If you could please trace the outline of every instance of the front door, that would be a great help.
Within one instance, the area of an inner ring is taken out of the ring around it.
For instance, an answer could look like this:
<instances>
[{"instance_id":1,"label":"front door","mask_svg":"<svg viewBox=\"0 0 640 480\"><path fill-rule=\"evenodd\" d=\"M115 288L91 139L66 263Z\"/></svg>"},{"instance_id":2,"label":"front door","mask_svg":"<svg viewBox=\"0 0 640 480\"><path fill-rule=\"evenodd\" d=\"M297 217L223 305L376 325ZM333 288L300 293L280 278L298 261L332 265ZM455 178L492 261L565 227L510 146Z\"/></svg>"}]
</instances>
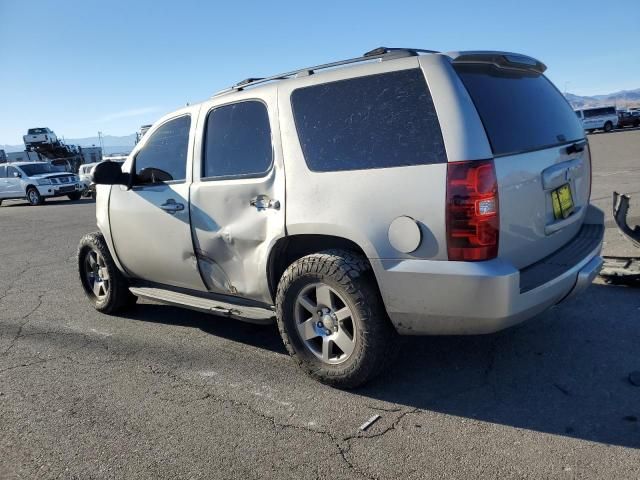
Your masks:
<instances>
[{"instance_id":1,"label":"front door","mask_svg":"<svg viewBox=\"0 0 640 480\"><path fill-rule=\"evenodd\" d=\"M6 198L14 198L23 197L25 193L22 189L21 177L23 174L16 167L12 166L7 166L7 176L5 179L5 185L4 190Z\"/></svg>"},{"instance_id":2,"label":"front door","mask_svg":"<svg viewBox=\"0 0 640 480\"><path fill-rule=\"evenodd\" d=\"M111 232L117 256L125 269L134 277L167 285L200 290L205 290L194 257L189 218L190 154L192 142L192 121L189 109L185 114L165 121L148 133L141 148L134 153L129 168L132 175L132 185L130 189L123 186L112 186L109 205Z\"/></svg>"},{"instance_id":3,"label":"front door","mask_svg":"<svg viewBox=\"0 0 640 480\"><path fill-rule=\"evenodd\" d=\"M198 127L195 158L202 158L194 167L194 179L191 191L191 215L196 255L202 276L209 291L271 303L267 279L267 259L270 248L284 233L284 175L276 110L275 93L260 100L250 97L246 100L224 105L210 104L202 110L201 121Z\"/></svg>"}]
</instances>

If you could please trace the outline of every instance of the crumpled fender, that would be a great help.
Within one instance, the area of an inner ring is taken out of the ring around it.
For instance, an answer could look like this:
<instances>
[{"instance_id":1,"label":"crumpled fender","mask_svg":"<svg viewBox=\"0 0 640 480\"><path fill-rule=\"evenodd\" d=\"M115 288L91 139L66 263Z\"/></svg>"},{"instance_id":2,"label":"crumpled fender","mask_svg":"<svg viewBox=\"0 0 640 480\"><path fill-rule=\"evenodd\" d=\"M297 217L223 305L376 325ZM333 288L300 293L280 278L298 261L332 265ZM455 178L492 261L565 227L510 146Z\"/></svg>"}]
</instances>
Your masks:
<instances>
[{"instance_id":1,"label":"crumpled fender","mask_svg":"<svg viewBox=\"0 0 640 480\"><path fill-rule=\"evenodd\" d=\"M623 194L613 191L613 212L614 218L618 227L623 234L629 238L636 247L640 248L640 226L637 225L632 228L627 224L627 219L630 196Z\"/></svg>"}]
</instances>

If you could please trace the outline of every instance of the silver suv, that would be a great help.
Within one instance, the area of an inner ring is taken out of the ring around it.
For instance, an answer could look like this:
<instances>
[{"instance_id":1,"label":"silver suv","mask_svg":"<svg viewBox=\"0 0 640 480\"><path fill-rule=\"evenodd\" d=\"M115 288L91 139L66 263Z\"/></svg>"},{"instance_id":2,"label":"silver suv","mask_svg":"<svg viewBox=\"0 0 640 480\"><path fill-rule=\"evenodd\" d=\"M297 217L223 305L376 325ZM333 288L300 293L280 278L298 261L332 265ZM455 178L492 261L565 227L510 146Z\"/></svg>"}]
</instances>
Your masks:
<instances>
[{"instance_id":1,"label":"silver suv","mask_svg":"<svg viewBox=\"0 0 640 480\"><path fill-rule=\"evenodd\" d=\"M15 162L13 163L0 165L0 205L4 199L26 199L32 205L40 205L48 198L66 196L72 200L79 200L81 196L81 189L78 177L72 173L62 172L47 162Z\"/></svg>"},{"instance_id":2,"label":"silver suv","mask_svg":"<svg viewBox=\"0 0 640 480\"><path fill-rule=\"evenodd\" d=\"M529 56L500 52L439 52L380 48L361 57L263 78L245 80L199 104L186 107L159 119L135 148L121 169L110 162L96 166L98 232L82 238L78 254L80 277L85 292L98 310L111 314L133 304L138 296L253 322L277 322L286 347L303 369L322 382L346 388L362 384L380 371L391 357L395 335L486 334L522 322L584 289L600 271L604 214L589 204L591 184L590 152L583 129L568 103L543 73L545 65Z\"/></svg>"}]
</instances>

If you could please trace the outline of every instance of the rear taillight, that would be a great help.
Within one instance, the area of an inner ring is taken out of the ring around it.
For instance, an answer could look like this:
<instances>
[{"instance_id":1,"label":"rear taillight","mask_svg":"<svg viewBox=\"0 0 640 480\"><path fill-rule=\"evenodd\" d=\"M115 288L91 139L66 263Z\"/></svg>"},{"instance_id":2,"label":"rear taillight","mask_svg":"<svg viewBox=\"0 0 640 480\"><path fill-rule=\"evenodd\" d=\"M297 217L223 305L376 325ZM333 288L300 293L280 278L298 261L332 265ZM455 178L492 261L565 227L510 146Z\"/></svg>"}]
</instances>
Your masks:
<instances>
[{"instance_id":1,"label":"rear taillight","mask_svg":"<svg viewBox=\"0 0 640 480\"><path fill-rule=\"evenodd\" d=\"M498 252L499 232L499 207L497 182L493 160L482 160L478 161L453 162L448 164L447 173L447 202L446 206L448 259L458 261L478 261L491 259L496 257Z\"/></svg>"}]
</instances>

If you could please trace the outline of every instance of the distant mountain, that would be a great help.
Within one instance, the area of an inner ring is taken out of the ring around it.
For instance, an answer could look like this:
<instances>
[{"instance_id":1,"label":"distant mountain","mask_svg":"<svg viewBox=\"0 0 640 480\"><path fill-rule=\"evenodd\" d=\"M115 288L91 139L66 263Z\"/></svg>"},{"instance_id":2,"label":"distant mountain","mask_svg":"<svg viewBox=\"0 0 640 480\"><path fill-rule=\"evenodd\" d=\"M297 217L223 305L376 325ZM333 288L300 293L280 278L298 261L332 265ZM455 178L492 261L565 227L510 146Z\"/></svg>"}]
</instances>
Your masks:
<instances>
[{"instance_id":1,"label":"distant mountain","mask_svg":"<svg viewBox=\"0 0 640 480\"><path fill-rule=\"evenodd\" d=\"M132 135L120 136L111 136L109 135L102 137L102 141L104 148L102 153L107 154L123 153L126 154L130 152L135 144L136 134L130 134ZM97 136L96 137L76 138L65 138L64 142L69 145L78 145L83 147L98 146L100 145L100 141ZM0 149L4 149L6 153L24 151L24 145L4 145L0 144Z\"/></svg>"},{"instance_id":2,"label":"distant mountain","mask_svg":"<svg viewBox=\"0 0 640 480\"><path fill-rule=\"evenodd\" d=\"M566 93L565 95L567 99L574 108L580 108L596 106L613 105L617 106L619 108L623 108L640 105L640 88L632 90L624 90L608 94L588 96L581 96L570 93Z\"/></svg>"}]
</instances>

